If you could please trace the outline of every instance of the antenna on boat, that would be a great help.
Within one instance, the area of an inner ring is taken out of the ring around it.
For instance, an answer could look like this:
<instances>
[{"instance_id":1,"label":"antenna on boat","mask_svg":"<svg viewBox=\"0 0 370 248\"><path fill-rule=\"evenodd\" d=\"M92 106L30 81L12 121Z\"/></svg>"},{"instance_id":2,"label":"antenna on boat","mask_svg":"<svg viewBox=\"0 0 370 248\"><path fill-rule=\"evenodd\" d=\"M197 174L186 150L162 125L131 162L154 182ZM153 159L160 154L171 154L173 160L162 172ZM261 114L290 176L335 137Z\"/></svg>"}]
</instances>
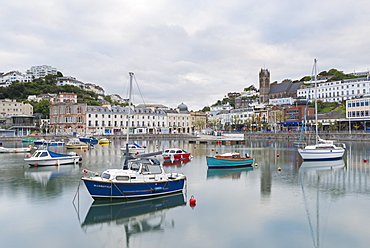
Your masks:
<instances>
[{"instance_id":1,"label":"antenna on boat","mask_svg":"<svg viewBox=\"0 0 370 248\"><path fill-rule=\"evenodd\" d=\"M129 141L130 121L131 108L130 105L132 90L132 81L134 74L133 72L129 72L130 78L129 92L128 105L128 116L127 120L128 120L127 126L126 141L126 155L124 163L124 168L127 168L129 156L129 149L128 145Z\"/></svg>"}]
</instances>

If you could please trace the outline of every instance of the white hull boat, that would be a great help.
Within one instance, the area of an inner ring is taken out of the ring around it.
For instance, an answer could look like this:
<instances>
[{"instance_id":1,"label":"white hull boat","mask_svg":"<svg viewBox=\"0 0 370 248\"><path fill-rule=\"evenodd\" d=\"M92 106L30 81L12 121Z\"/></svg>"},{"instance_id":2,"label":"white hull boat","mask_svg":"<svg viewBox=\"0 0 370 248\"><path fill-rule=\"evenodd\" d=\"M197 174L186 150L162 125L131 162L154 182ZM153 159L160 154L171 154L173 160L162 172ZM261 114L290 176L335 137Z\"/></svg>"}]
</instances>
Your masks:
<instances>
[{"instance_id":1,"label":"white hull boat","mask_svg":"<svg viewBox=\"0 0 370 248\"><path fill-rule=\"evenodd\" d=\"M311 145L308 145L303 148L299 148L298 151L300 155L304 161L311 160L330 160L341 159L345 152L345 145L343 144L340 146L335 145L333 140L324 140L319 138L318 131L318 120L317 97L317 77L316 64L317 62L315 58L314 63L315 77L315 144Z\"/></svg>"},{"instance_id":2,"label":"white hull boat","mask_svg":"<svg viewBox=\"0 0 370 248\"><path fill-rule=\"evenodd\" d=\"M12 148L0 147L0 153L24 153L31 152L33 148L33 147L29 146L31 147L21 148Z\"/></svg>"},{"instance_id":3,"label":"white hull boat","mask_svg":"<svg viewBox=\"0 0 370 248\"><path fill-rule=\"evenodd\" d=\"M24 159L25 162L31 166L35 167L40 166L56 166L66 164L74 164L78 163L81 159L81 157L75 153L73 152L72 152L68 154L61 154L50 151L46 149L41 149L43 150L38 150L33 153L30 157Z\"/></svg>"}]
</instances>

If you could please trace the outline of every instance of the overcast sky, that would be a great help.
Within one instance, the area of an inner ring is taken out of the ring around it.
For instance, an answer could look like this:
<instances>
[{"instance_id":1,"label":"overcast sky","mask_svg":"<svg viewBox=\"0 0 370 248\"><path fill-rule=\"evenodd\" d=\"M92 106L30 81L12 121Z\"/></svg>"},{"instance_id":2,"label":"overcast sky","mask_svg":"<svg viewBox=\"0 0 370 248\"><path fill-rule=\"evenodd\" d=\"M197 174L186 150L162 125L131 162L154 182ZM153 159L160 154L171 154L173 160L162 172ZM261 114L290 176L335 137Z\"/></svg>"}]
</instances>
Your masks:
<instances>
[{"instance_id":1,"label":"overcast sky","mask_svg":"<svg viewBox=\"0 0 370 248\"><path fill-rule=\"evenodd\" d=\"M314 57L318 59L318 71L336 68L347 73L355 71L365 71L369 69L370 47L370 0L313 0L309 1L297 0L216 0L209 1L181 0L107 0L103 1L83 0L15 0L1 2L0 13L1 47L0 72L17 70L23 73L33 65L49 65L55 67L66 76L72 76L81 81L101 85L107 94L117 93L127 98L127 84L130 71L134 72L143 97L135 97L135 104L146 103L163 104L173 109L183 102L188 106L189 110L198 110L213 104L230 92L238 92L253 84L258 88L258 74L261 68L270 69L271 80L280 82L284 79L300 79L306 75L311 75Z\"/></svg>"}]
</instances>

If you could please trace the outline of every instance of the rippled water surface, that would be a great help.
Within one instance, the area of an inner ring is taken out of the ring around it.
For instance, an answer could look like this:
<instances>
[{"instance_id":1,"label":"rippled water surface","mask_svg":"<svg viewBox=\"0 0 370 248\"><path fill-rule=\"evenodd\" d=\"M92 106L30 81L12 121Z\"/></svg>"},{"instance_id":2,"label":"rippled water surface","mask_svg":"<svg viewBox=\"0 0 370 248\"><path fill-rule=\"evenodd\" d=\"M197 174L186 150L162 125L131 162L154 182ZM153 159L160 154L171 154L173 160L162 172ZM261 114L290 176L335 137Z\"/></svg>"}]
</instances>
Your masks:
<instances>
[{"instance_id":1,"label":"rippled water surface","mask_svg":"<svg viewBox=\"0 0 370 248\"><path fill-rule=\"evenodd\" d=\"M182 141L137 141L151 152L171 147L178 147L190 151L194 157L191 162L184 164L173 164L164 166L167 171L181 172L188 176L186 193L151 200L111 204L93 201L80 180L84 168L101 173L105 168L120 168L123 162L120 149L124 142L116 141L110 145L100 145L90 150L76 151L84 157L80 166L68 165L57 167L30 168L23 162L24 154L0 154L0 220L1 226L0 239L3 247L221 247L369 247L370 241L370 182L369 163L370 143L347 143L347 154L343 160L326 162L302 162L295 148L287 142L278 143L249 141L244 145L226 145L192 144ZM243 154L248 153L256 159L257 166L251 168L228 170L207 170L205 156L217 152L221 153L235 151ZM189 205L189 200L192 195L197 201L195 208ZM62 146L52 149L58 152L67 152ZM5 147L20 145L20 143L3 143Z\"/></svg>"}]
</instances>

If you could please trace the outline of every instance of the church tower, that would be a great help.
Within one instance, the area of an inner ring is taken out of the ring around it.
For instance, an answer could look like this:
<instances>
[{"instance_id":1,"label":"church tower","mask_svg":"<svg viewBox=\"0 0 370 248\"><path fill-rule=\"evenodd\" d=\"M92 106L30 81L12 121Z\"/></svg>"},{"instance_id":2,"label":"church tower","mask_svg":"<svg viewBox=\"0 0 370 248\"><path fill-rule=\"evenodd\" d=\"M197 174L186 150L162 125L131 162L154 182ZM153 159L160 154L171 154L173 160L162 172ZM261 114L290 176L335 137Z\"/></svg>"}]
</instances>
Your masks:
<instances>
[{"instance_id":1,"label":"church tower","mask_svg":"<svg viewBox=\"0 0 370 248\"><path fill-rule=\"evenodd\" d=\"M269 98L270 84L270 72L266 69L261 69L260 73L259 74L259 88L260 98L259 96L260 103L268 102Z\"/></svg>"}]
</instances>

